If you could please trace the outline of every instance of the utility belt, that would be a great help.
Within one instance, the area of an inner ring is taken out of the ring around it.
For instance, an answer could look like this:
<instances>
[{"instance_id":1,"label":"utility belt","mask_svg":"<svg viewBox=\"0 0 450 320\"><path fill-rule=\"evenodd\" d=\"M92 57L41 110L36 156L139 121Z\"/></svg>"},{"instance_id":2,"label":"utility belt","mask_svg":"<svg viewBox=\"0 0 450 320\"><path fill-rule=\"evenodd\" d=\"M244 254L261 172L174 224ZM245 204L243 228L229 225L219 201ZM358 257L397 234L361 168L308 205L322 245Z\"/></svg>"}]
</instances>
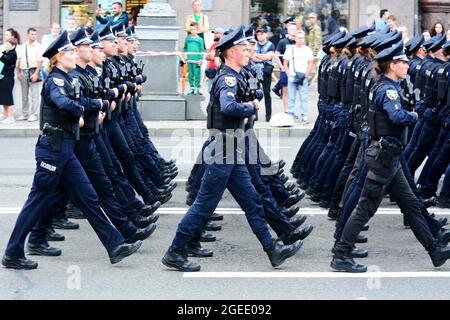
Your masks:
<instances>
[{"instance_id":1,"label":"utility belt","mask_svg":"<svg viewBox=\"0 0 450 320\"><path fill-rule=\"evenodd\" d=\"M386 155L395 156L396 156L400 155L402 151L402 147L401 143L394 140L390 141L383 137L381 137L378 141L380 145L381 149L381 151L384 151Z\"/></svg>"},{"instance_id":2,"label":"utility belt","mask_svg":"<svg viewBox=\"0 0 450 320\"><path fill-rule=\"evenodd\" d=\"M74 133L70 133L60 128L54 127L47 123L45 123L42 130L41 135L42 136L47 136L51 145L52 151L60 151L61 149L62 140L65 139L71 139L75 138L75 134Z\"/></svg>"},{"instance_id":3,"label":"utility belt","mask_svg":"<svg viewBox=\"0 0 450 320\"><path fill-rule=\"evenodd\" d=\"M233 150L240 154L244 152L245 144L245 134L244 130L239 129L235 130L231 129L229 130L210 130L210 139L217 141L221 141L223 144L223 149L225 154L227 147L231 142L233 145Z\"/></svg>"}]
</instances>

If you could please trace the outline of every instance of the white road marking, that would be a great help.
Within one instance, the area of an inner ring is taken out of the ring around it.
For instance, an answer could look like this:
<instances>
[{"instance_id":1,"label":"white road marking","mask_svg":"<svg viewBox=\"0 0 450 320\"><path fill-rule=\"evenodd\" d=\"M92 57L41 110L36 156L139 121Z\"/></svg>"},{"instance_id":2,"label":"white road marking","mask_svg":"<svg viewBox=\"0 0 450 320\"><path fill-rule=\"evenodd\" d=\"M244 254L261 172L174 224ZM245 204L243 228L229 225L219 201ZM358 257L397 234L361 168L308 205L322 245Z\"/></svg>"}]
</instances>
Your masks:
<instances>
[{"instance_id":1,"label":"white road marking","mask_svg":"<svg viewBox=\"0 0 450 320\"><path fill-rule=\"evenodd\" d=\"M157 213L164 215L177 215L186 213L189 207L165 207L157 210ZM320 208L314 207L306 207L300 209L299 214L312 215L310 216L319 215L328 215L328 210ZM218 208L214 211L224 215L242 215L245 213L239 208ZM396 208L382 208L377 211L376 215L401 215L400 209ZM0 215L12 215L20 213L21 207L0 207ZM432 212L436 215L450 215L450 210L448 209L432 208L430 212Z\"/></svg>"},{"instance_id":2,"label":"white road marking","mask_svg":"<svg viewBox=\"0 0 450 320\"><path fill-rule=\"evenodd\" d=\"M450 272L445 272L435 271L433 272L378 272L356 273L332 272L207 272L187 273L183 273L183 278L309 278L384 278L450 278Z\"/></svg>"}]
</instances>

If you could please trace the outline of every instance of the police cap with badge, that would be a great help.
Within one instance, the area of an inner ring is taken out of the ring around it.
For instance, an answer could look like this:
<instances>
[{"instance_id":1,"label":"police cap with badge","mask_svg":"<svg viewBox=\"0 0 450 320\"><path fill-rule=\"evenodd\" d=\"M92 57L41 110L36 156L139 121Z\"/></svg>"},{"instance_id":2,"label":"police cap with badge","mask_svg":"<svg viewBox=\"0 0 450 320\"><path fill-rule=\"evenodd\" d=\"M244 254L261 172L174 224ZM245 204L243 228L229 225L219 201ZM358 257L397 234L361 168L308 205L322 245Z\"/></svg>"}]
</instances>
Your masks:
<instances>
[{"instance_id":1,"label":"police cap with badge","mask_svg":"<svg viewBox=\"0 0 450 320\"><path fill-rule=\"evenodd\" d=\"M107 40L111 41L115 41L116 39L116 38L112 32L110 23L108 21L108 23L104 25L98 29L99 40L102 41Z\"/></svg>"},{"instance_id":2,"label":"police cap with badge","mask_svg":"<svg viewBox=\"0 0 450 320\"><path fill-rule=\"evenodd\" d=\"M120 22L112 27L111 29L115 36L116 37L122 37L126 38L128 37L125 25L123 22Z\"/></svg>"},{"instance_id":3,"label":"police cap with badge","mask_svg":"<svg viewBox=\"0 0 450 320\"><path fill-rule=\"evenodd\" d=\"M425 40L422 34L421 34L419 35L418 35L409 40L405 45L405 50L406 54L413 54L418 50L420 49Z\"/></svg>"},{"instance_id":4,"label":"police cap with badge","mask_svg":"<svg viewBox=\"0 0 450 320\"><path fill-rule=\"evenodd\" d=\"M383 50L374 57L374 60L378 61L380 63L391 61L396 61L400 60L401 61L408 62L409 60L404 52L404 46L403 41L399 41L399 42L392 46Z\"/></svg>"},{"instance_id":5,"label":"police cap with badge","mask_svg":"<svg viewBox=\"0 0 450 320\"><path fill-rule=\"evenodd\" d=\"M77 31L73 32L70 36L70 40L74 46L87 45L91 45L93 42L88 36L86 33L86 30L82 27L80 27Z\"/></svg>"},{"instance_id":6,"label":"police cap with badge","mask_svg":"<svg viewBox=\"0 0 450 320\"><path fill-rule=\"evenodd\" d=\"M429 48L429 49L431 52L435 52L443 48L441 47L447 42L446 37L446 35L442 35L440 36L436 36L433 43Z\"/></svg>"},{"instance_id":7,"label":"police cap with badge","mask_svg":"<svg viewBox=\"0 0 450 320\"><path fill-rule=\"evenodd\" d=\"M367 35L372 33L376 31L375 30L371 28L365 26L361 26L356 30L350 33L354 38L359 39L366 37Z\"/></svg>"},{"instance_id":8,"label":"police cap with badge","mask_svg":"<svg viewBox=\"0 0 450 320\"><path fill-rule=\"evenodd\" d=\"M100 41L98 31L96 31L91 35L90 39L92 42L91 47L94 49L102 49L104 48Z\"/></svg>"},{"instance_id":9,"label":"police cap with badge","mask_svg":"<svg viewBox=\"0 0 450 320\"><path fill-rule=\"evenodd\" d=\"M226 50L231 48L237 45L245 45L249 44L244 34L244 28L241 24L241 26L235 30L224 37L219 43L216 48L220 53L221 58L223 58L223 54Z\"/></svg>"},{"instance_id":10,"label":"police cap with badge","mask_svg":"<svg viewBox=\"0 0 450 320\"><path fill-rule=\"evenodd\" d=\"M50 45L47 49L43 54L42 56L49 59L51 58L60 52L67 51L71 51L77 48L71 43L67 31L63 31L59 37L52 43Z\"/></svg>"},{"instance_id":11,"label":"police cap with badge","mask_svg":"<svg viewBox=\"0 0 450 320\"><path fill-rule=\"evenodd\" d=\"M126 38L127 41L131 42L136 40L136 39L135 35L130 25L126 30L127 37Z\"/></svg>"}]
</instances>

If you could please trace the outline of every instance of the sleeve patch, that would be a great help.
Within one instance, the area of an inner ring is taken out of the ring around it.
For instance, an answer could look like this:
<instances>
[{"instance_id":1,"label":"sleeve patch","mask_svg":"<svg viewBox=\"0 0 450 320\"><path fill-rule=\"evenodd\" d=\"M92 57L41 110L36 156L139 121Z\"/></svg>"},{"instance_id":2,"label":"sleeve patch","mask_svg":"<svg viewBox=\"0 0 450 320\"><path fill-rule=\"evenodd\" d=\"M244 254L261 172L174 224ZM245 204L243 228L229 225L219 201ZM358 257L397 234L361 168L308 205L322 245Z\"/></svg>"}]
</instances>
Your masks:
<instances>
[{"instance_id":1,"label":"sleeve patch","mask_svg":"<svg viewBox=\"0 0 450 320\"><path fill-rule=\"evenodd\" d=\"M228 85L226 86L233 87L236 85L236 78L234 77L225 77L225 83Z\"/></svg>"},{"instance_id":2,"label":"sleeve patch","mask_svg":"<svg viewBox=\"0 0 450 320\"><path fill-rule=\"evenodd\" d=\"M54 84L60 87L63 87L64 85L64 80L59 78L54 77L53 80Z\"/></svg>"},{"instance_id":3,"label":"sleeve patch","mask_svg":"<svg viewBox=\"0 0 450 320\"><path fill-rule=\"evenodd\" d=\"M397 100L398 98L398 92L395 90L387 90L386 93L387 97L391 100Z\"/></svg>"}]
</instances>

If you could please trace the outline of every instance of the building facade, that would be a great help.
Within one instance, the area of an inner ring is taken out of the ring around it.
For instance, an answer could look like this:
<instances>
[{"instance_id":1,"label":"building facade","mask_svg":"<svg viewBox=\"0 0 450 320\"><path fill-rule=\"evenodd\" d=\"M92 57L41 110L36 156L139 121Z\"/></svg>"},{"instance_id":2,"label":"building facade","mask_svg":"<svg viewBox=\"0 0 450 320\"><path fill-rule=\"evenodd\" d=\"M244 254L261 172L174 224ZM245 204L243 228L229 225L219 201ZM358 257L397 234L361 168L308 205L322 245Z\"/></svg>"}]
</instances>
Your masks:
<instances>
[{"instance_id":1,"label":"building facade","mask_svg":"<svg viewBox=\"0 0 450 320\"><path fill-rule=\"evenodd\" d=\"M351 30L361 25L371 25L378 16L380 9L386 8L397 17L398 25L405 25L411 34L430 28L437 21L442 22L447 31L450 26L450 0L225 0L202 0L203 11L209 18L211 30L217 27L233 27L251 22L261 16L273 18L274 26L287 17L293 15L299 19L311 12L317 13L321 21L323 31L327 33L327 28L334 19L338 24L346 27ZM0 31L2 36L4 28L15 27L24 37L27 27L35 27L41 35L47 32L52 22L59 22L65 29L69 19L74 19L79 24L85 24L88 19L92 19L96 9L100 6L108 11L115 0L0 0ZM166 0L177 11L178 23L182 28L186 17L191 11L191 0ZM139 23L138 15L139 11L150 0L121 0L129 14L131 18ZM180 30L180 41L186 35Z\"/></svg>"}]
</instances>

